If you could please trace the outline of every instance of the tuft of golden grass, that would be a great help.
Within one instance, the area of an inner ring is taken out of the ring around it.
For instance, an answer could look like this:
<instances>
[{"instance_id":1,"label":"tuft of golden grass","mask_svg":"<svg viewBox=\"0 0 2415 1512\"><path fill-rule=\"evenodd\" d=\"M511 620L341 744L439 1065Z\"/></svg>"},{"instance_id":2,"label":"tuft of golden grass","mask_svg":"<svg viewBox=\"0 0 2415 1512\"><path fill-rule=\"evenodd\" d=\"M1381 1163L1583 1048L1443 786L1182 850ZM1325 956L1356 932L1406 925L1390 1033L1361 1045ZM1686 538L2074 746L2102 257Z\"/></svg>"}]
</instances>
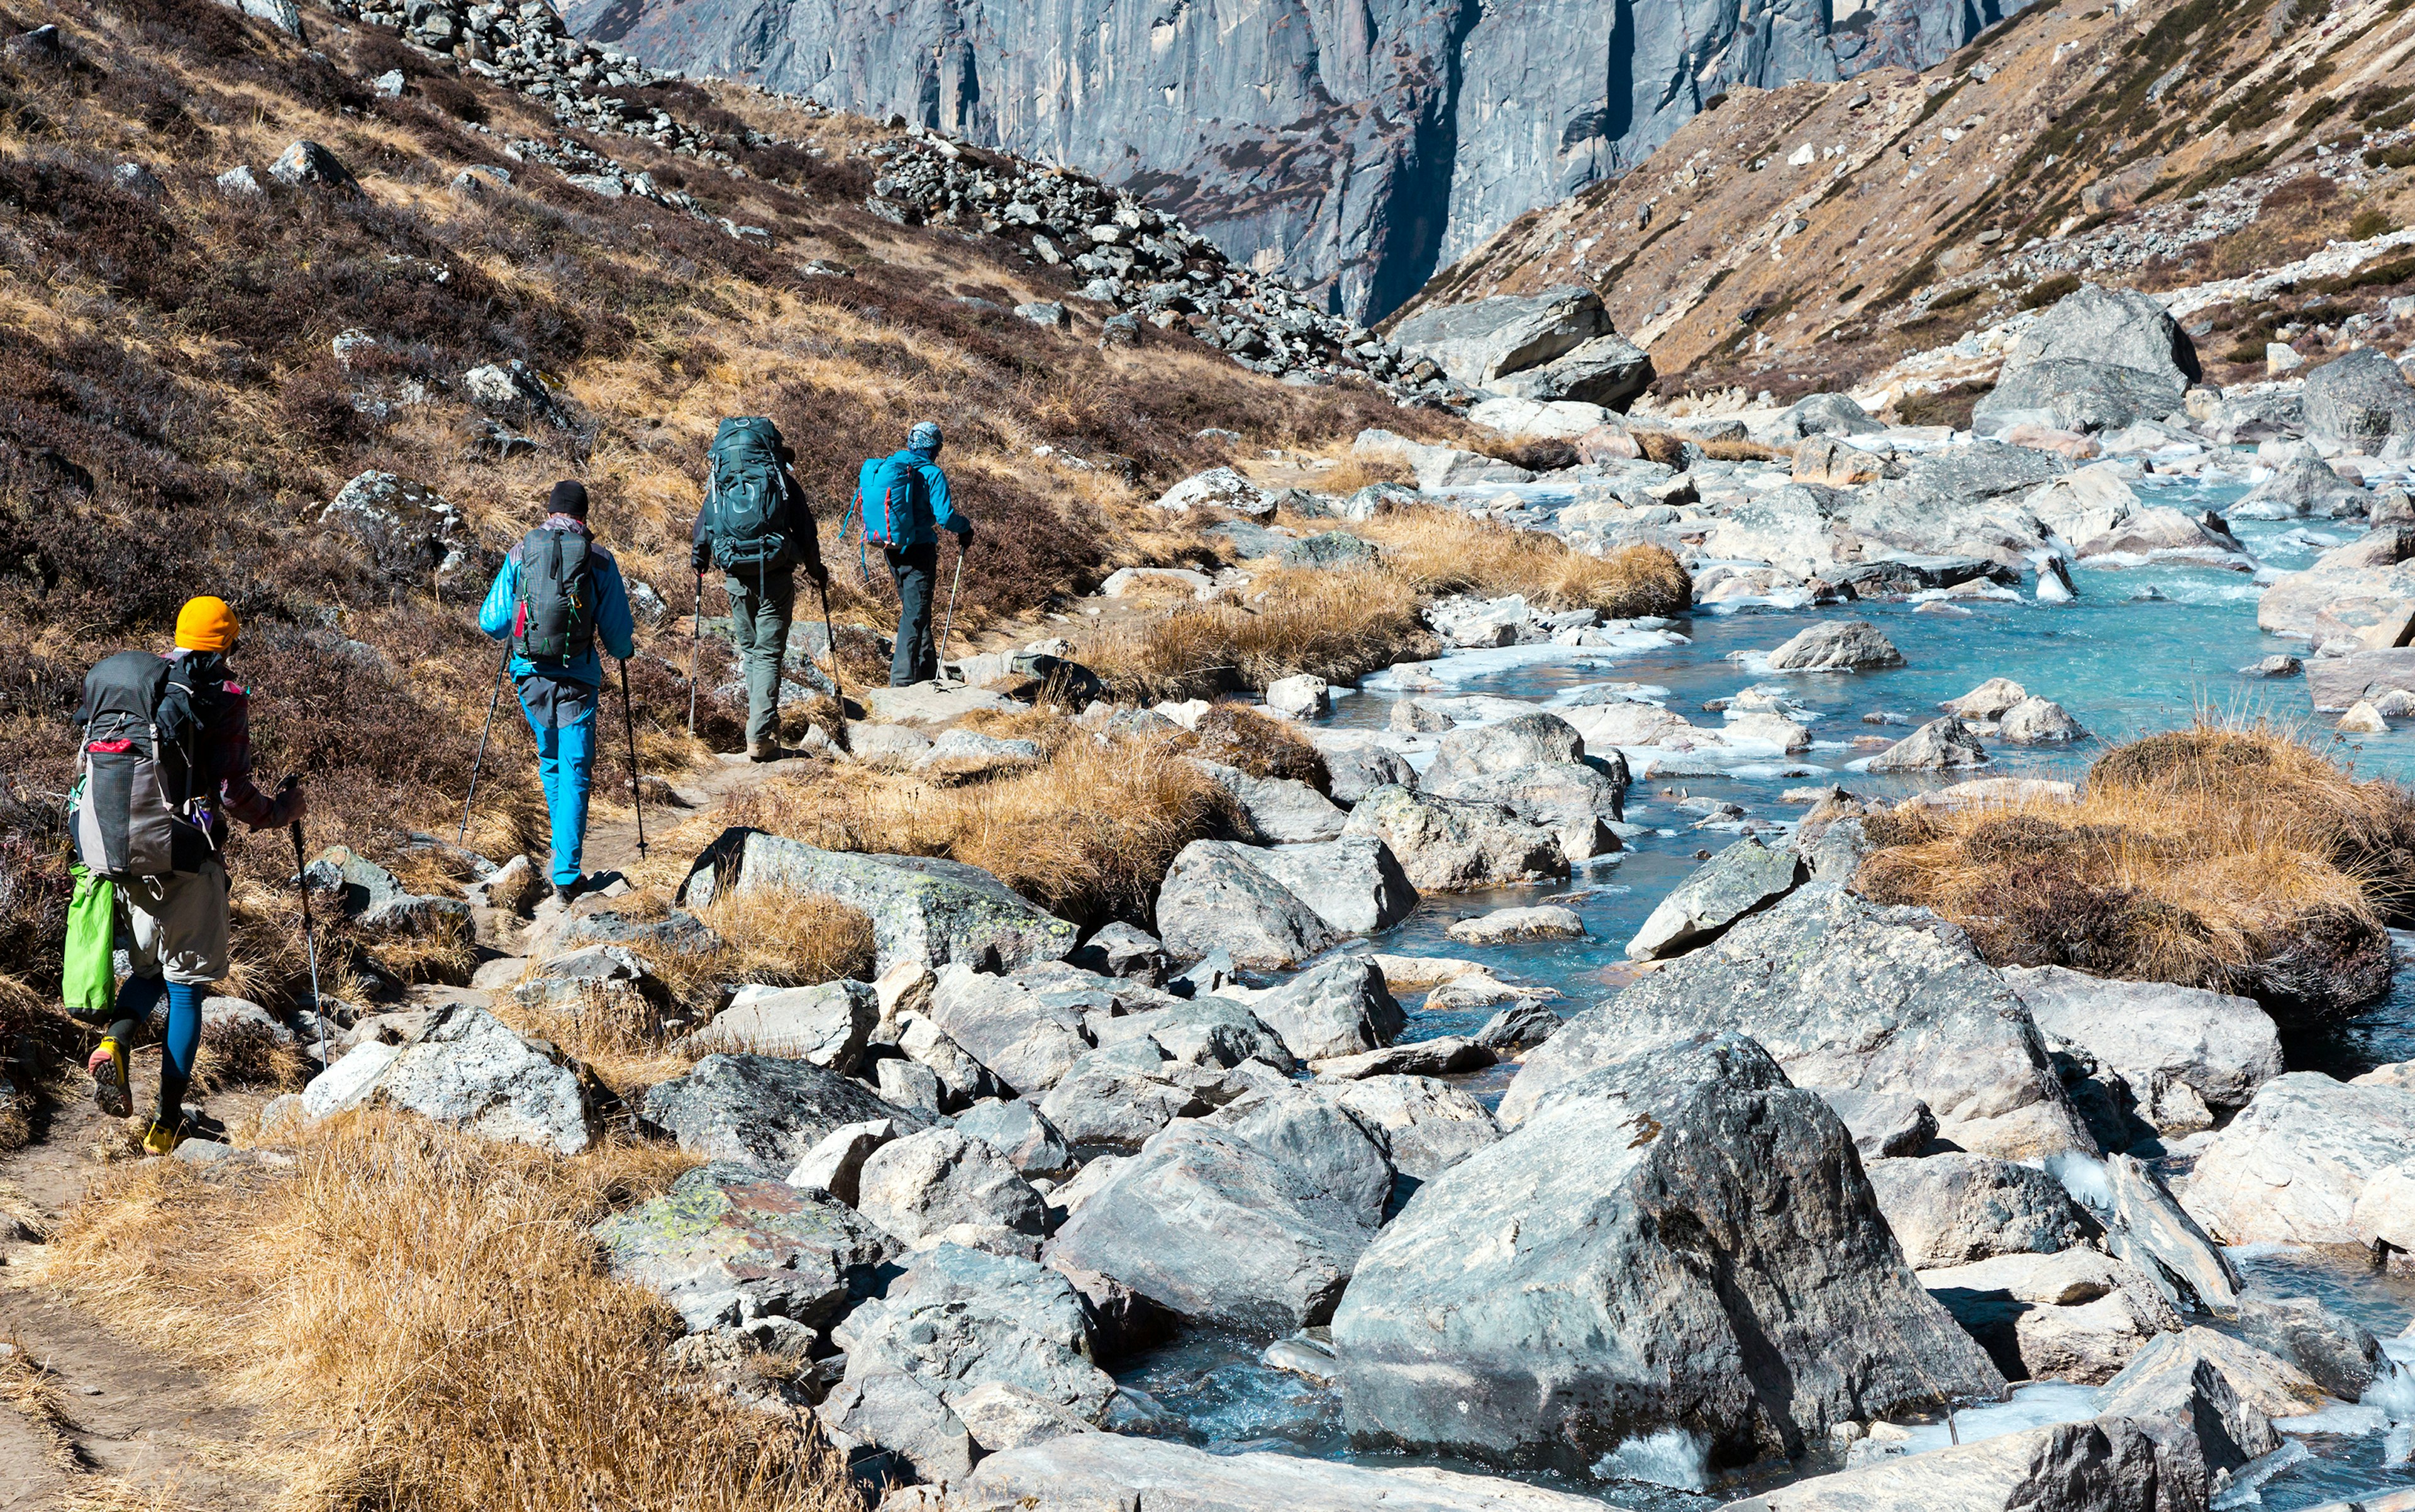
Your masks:
<instances>
[{"instance_id":1,"label":"tuft of golden grass","mask_svg":"<svg viewBox=\"0 0 2415 1512\"><path fill-rule=\"evenodd\" d=\"M2028 802L1945 811L1904 805L1868 821L1880 848L1863 864L1855 885L1875 901L1928 906L1961 925L1995 965L2061 965L2108 976L2238 990L2254 984L2271 962L2329 950L2367 956L2385 921L2402 915L2415 887L2415 799L2393 784L2359 780L2286 730L2262 720L2228 723L2202 717L2195 726L2114 747L2094 763L2077 803Z\"/></svg>"},{"instance_id":2,"label":"tuft of golden grass","mask_svg":"<svg viewBox=\"0 0 2415 1512\"><path fill-rule=\"evenodd\" d=\"M1691 603L1691 581L1681 563L1664 548L1638 542L1598 558L1572 548L1553 535L1512 529L1443 508L1424 507L1390 512L1362 528L1384 550L1383 568L1427 596L1473 591L1492 595L1521 594L1537 606L1553 610L1593 608L1615 618L1681 614Z\"/></svg>"},{"instance_id":3,"label":"tuft of golden grass","mask_svg":"<svg viewBox=\"0 0 2415 1512\"><path fill-rule=\"evenodd\" d=\"M10 1340L12 1347L0 1355L0 1401L16 1413L41 1442L44 1454L58 1470L70 1471L80 1468L80 1457L71 1435L75 1430L58 1377L46 1367L36 1362L22 1341Z\"/></svg>"},{"instance_id":4,"label":"tuft of golden grass","mask_svg":"<svg viewBox=\"0 0 2415 1512\"><path fill-rule=\"evenodd\" d=\"M1345 497L1362 488L1384 483L1414 486L1415 471L1396 459L1355 456L1346 456L1336 465L1316 474L1312 483L1317 491Z\"/></svg>"},{"instance_id":5,"label":"tuft of golden grass","mask_svg":"<svg viewBox=\"0 0 2415 1512\"><path fill-rule=\"evenodd\" d=\"M1730 439L1699 442L1706 457L1716 460L1732 461L1771 461L1786 459L1792 454L1750 440Z\"/></svg>"},{"instance_id":6,"label":"tuft of golden grass","mask_svg":"<svg viewBox=\"0 0 2415 1512\"><path fill-rule=\"evenodd\" d=\"M944 787L913 775L857 767L835 767L756 791L726 811L723 817L831 849L940 857L981 867L1043 908L1083 925L1150 918L1157 891L1176 855L1191 841L1231 831L1238 822L1228 794L1181 756L1181 741L1085 736L1066 741L1046 761L1028 771L972 786Z\"/></svg>"},{"instance_id":7,"label":"tuft of golden grass","mask_svg":"<svg viewBox=\"0 0 2415 1512\"><path fill-rule=\"evenodd\" d=\"M37 1280L64 1288L151 1347L202 1370L265 1420L286 1507L409 1506L423 1512L665 1507L707 1512L862 1512L841 1460L804 1412L776 1415L740 1406L665 1359L680 1324L656 1296L607 1276L589 1228L615 1209L661 1191L687 1162L670 1150L609 1145L572 1160L459 1134L403 1115L356 1114L297 1136L291 1170L257 1168L212 1180L175 1161L151 1161L109 1174L38 1257Z\"/></svg>"},{"instance_id":8,"label":"tuft of golden grass","mask_svg":"<svg viewBox=\"0 0 2415 1512\"><path fill-rule=\"evenodd\" d=\"M1185 603L1162 618L1102 628L1076 653L1118 697L1147 701L1201 696L1239 688L1261 688L1282 677L1306 673L1342 683L1404 658L1430 654L1435 646L1420 617L1417 587L1399 574L1279 569L1259 574L1241 602Z\"/></svg>"}]
</instances>

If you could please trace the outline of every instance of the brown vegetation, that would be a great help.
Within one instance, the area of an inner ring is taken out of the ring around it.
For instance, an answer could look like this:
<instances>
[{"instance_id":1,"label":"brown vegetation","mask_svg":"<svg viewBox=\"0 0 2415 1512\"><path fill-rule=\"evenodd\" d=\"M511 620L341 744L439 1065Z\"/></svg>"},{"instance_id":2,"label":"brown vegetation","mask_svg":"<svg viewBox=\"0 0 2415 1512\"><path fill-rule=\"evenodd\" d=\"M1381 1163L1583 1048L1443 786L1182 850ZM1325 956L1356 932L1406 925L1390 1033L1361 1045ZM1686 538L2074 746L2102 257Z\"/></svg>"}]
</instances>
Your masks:
<instances>
[{"instance_id":1,"label":"brown vegetation","mask_svg":"<svg viewBox=\"0 0 2415 1512\"><path fill-rule=\"evenodd\" d=\"M1260 574L1247 590L1245 601L1182 605L1162 618L1101 630L1082 644L1079 654L1118 696L1150 701L1206 696L1243 688L1261 688L1282 677L1309 673L1339 683L1431 649L1433 644L1418 615L1420 589L1396 571L1342 572L1276 570Z\"/></svg>"},{"instance_id":2,"label":"brown vegetation","mask_svg":"<svg viewBox=\"0 0 2415 1512\"><path fill-rule=\"evenodd\" d=\"M2332 1011L2367 999L2387 986L2390 956L2383 924L2402 917L2415 893L2415 799L2393 784L2358 780L2287 732L2261 722L2228 726L2210 722L2115 748L2095 761L2077 804L2042 802L1943 810L1907 804L1868 820L1870 835L1883 846L1863 865L1857 886L1876 901L1928 906L1961 924L1990 961L2000 965L2062 965L2102 975L2250 992L2277 1008Z\"/></svg>"},{"instance_id":3,"label":"brown vegetation","mask_svg":"<svg viewBox=\"0 0 2415 1512\"><path fill-rule=\"evenodd\" d=\"M1523 595L1530 604L1552 611L1593 607L1613 618L1680 614L1690 606L1691 579L1672 554L1659 547L1638 543L1598 558L1572 548L1556 537L1539 532L1514 531L1450 510L1422 507L1382 514L1364 530L1384 547L1383 569L1412 583L1419 592L1430 596L1456 592Z\"/></svg>"},{"instance_id":4,"label":"brown vegetation","mask_svg":"<svg viewBox=\"0 0 2415 1512\"><path fill-rule=\"evenodd\" d=\"M434 1512L508 1506L536 1512L665 1505L725 1512L854 1512L861 1506L839 1460L804 1413L771 1414L736 1405L664 1355L681 1326L659 1298L605 1275L589 1227L617 1208L660 1191L688 1161L657 1148L608 1146L576 1160L456 1133L401 1115L353 1115L300 1137L293 1169L209 1173L172 1160L118 1169L62 1224L40 1254L38 1280L62 1286L150 1348L209 1371L266 1428L264 1461L294 1505L406 1506Z\"/></svg>"}]
</instances>

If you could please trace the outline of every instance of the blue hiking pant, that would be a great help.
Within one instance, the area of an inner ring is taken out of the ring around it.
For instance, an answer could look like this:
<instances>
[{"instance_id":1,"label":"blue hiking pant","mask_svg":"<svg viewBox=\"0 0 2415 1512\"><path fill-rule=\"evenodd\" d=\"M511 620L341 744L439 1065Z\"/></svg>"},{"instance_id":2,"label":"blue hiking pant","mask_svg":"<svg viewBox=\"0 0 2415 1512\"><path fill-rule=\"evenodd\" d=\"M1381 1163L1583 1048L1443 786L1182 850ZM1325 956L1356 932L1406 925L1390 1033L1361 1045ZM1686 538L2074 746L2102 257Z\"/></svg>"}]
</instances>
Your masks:
<instances>
[{"instance_id":1,"label":"blue hiking pant","mask_svg":"<svg viewBox=\"0 0 2415 1512\"><path fill-rule=\"evenodd\" d=\"M553 680L532 676L519 681L521 703L537 742L540 778L551 822L551 881L565 886L579 880L594 762L597 704L593 689L584 689L583 698Z\"/></svg>"},{"instance_id":2,"label":"blue hiking pant","mask_svg":"<svg viewBox=\"0 0 2415 1512\"><path fill-rule=\"evenodd\" d=\"M207 984L163 981L158 975L130 975L117 991L114 1020L106 1032L129 1053L137 1037L165 996L168 1012L156 1121L172 1129L182 1122L182 1102L192 1077L202 1025L201 1007Z\"/></svg>"}]
</instances>

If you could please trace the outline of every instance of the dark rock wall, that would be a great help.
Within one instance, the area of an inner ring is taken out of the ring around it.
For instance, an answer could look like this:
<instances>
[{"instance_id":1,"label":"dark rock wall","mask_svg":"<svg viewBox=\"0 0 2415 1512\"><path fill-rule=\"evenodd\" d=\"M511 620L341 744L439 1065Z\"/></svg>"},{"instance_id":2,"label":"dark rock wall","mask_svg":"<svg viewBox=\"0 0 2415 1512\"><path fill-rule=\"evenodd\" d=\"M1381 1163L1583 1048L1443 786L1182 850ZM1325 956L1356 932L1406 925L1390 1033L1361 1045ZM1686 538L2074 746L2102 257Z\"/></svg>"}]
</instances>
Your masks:
<instances>
[{"instance_id":1,"label":"dark rock wall","mask_svg":"<svg viewBox=\"0 0 2415 1512\"><path fill-rule=\"evenodd\" d=\"M2001 0L1882 0L1831 27L1831 0L875 0L840 6L788 0L571 0L565 15L583 37L622 45L657 66L751 80L841 108L907 118L1022 156L1060 160L1141 192L1241 260L1321 291L1330 309L1367 321L1389 312L1429 277L1521 213L1640 161L1722 90L1826 79L1884 64L1929 64L2017 5Z\"/></svg>"}]
</instances>

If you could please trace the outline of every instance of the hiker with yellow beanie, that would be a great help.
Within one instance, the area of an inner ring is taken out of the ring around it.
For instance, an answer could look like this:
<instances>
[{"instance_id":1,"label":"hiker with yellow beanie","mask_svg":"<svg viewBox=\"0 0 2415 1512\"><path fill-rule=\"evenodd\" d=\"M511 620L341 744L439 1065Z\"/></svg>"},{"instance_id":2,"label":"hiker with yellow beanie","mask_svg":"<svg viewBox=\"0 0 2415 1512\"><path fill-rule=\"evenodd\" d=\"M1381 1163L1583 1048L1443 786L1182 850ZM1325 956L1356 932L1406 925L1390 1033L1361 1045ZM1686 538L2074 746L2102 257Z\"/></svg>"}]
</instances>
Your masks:
<instances>
[{"instance_id":1,"label":"hiker with yellow beanie","mask_svg":"<svg viewBox=\"0 0 2415 1512\"><path fill-rule=\"evenodd\" d=\"M252 784L248 695L225 663L239 642L240 624L229 606L217 597L195 597L184 606L177 619L174 650L164 657L135 650L106 658L88 674L77 720L82 730L82 771L71 818L79 861L114 884L117 944L130 955L133 972L116 991L112 1021L90 1063L98 1106L115 1117L132 1113L128 1053L164 996L169 1011L157 1113L143 1145L152 1154L169 1154L185 1130L183 1098L191 1078L206 987L229 972L229 883L222 858L230 816L254 829L276 829L302 818L308 805L298 786L266 796Z\"/></svg>"}]
</instances>

